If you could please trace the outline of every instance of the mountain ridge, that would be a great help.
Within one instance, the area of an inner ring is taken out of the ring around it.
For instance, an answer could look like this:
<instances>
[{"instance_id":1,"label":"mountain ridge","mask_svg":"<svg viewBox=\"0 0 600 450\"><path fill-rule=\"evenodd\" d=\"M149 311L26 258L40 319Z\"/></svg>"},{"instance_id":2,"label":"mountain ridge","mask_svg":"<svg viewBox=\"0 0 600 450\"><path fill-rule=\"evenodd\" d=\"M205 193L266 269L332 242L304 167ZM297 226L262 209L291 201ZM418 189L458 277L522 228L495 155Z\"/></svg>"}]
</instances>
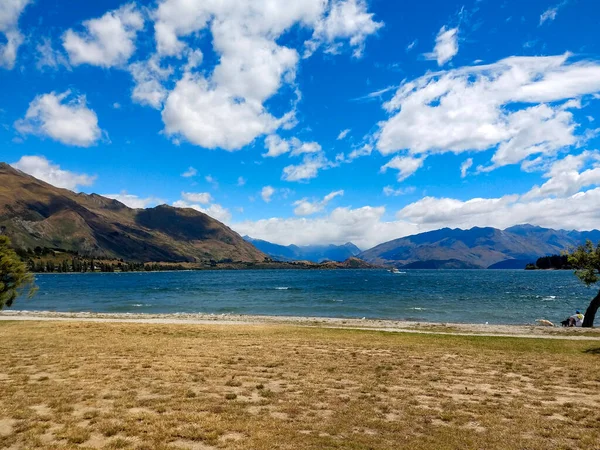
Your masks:
<instances>
[{"instance_id":1,"label":"mountain ridge","mask_svg":"<svg viewBox=\"0 0 600 450\"><path fill-rule=\"evenodd\" d=\"M75 193L66 189L58 188L16 169L5 163L0 163L0 225L17 249L30 249L36 246L76 251L87 256L115 258L144 262L160 261L167 262L195 262L211 260L233 260L243 262L262 262L267 256L228 227L207 215L189 208L177 208L166 205L145 209L132 209L118 201L95 194Z\"/></svg>"},{"instance_id":2,"label":"mountain ridge","mask_svg":"<svg viewBox=\"0 0 600 450\"><path fill-rule=\"evenodd\" d=\"M539 257L560 253L583 243L587 238L595 242L600 241L600 231L555 230L527 224L511 226L503 230L491 227L476 227L466 230L458 228L444 228L395 239L378 245L357 256L372 264L410 268L416 265L423 266L428 262L438 268L446 268L444 262L452 260L455 266L459 260L466 268L499 268L520 267L515 261L525 261L534 262Z\"/></svg>"},{"instance_id":3,"label":"mountain ridge","mask_svg":"<svg viewBox=\"0 0 600 450\"><path fill-rule=\"evenodd\" d=\"M299 246L294 244L285 246L260 239L256 239L246 235L242 238L252 244L273 259L279 261L300 261L305 260L318 263L325 261L332 261L341 262L345 261L349 258L355 257L362 252L356 245L350 242L340 245L331 244Z\"/></svg>"}]
</instances>

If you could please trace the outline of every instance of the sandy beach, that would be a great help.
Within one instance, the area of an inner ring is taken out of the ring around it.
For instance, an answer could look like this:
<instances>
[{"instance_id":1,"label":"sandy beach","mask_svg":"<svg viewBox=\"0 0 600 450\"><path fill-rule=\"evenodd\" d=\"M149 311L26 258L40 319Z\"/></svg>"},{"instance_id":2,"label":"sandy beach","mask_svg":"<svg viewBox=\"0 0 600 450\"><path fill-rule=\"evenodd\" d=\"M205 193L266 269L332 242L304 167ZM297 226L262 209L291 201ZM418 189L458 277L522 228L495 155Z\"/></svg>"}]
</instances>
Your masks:
<instances>
[{"instance_id":1,"label":"sandy beach","mask_svg":"<svg viewBox=\"0 0 600 450\"><path fill-rule=\"evenodd\" d=\"M170 314L99 313L78 312L74 313L42 311L16 311L6 310L0 312L0 320L36 320L106 322L159 324L218 325L292 325L310 327L343 328L392 332L492 336L509 336L525 338L567 339L580 340L600 340L600 329L565 328L560 326L522 325L475 324L419 322L370 319L276 316L223 314L190 314L186 313Z\"/></svg>"}]
</instances>

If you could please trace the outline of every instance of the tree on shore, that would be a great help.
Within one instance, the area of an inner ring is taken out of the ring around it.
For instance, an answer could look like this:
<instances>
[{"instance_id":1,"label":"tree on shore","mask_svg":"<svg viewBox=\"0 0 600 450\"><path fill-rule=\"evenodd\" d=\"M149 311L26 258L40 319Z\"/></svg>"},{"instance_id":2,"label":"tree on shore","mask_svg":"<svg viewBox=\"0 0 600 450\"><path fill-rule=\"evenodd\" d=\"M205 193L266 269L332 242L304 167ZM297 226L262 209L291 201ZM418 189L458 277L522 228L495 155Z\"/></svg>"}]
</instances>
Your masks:
<instances>
[{"instance_id":1,"label":"tree on shore","mask_svg":"<svg viewBox=\"0 0 600 450\"><path fill-rule=\"evenodd\" d=\"M588 287L600 281L600 243L595 247L592 242L588 240L585 244L578 247L568 255L570 263L575 270L575 274ZM600 306L600 291L590 303L585 313L585 318L582 327L592 327L594 322L595 316Z\"/></svg>"},{"instance_id":2,"label":"tree on shore","mask_svg":"<svg viewBox=\"0 0 600 450\"><path fill-rule=\"evenodd\" d=\"M0 310L6 306L10 307L17 296L22 293L25 288L29 287L29 295L30 297L35 293L36 289L33 275L28 272L27 265L22 261L11 247L9 237L0 234Z\"/></svg>"}]
</instances>

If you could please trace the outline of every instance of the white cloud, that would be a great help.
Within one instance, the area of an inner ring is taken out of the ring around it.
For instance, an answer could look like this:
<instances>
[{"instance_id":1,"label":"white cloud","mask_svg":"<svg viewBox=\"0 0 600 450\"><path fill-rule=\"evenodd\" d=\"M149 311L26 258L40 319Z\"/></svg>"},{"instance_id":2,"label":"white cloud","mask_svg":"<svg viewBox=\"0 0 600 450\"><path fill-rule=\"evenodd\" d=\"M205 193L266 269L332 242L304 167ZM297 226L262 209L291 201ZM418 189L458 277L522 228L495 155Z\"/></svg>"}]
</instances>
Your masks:
<instances>
[{"instance_id":1,"label":"white cloud","mask_svg":"<svg viewBox=\"0 0 600 450\"><path fill-rule=\"evenodd\" d=\"M470 228L476 226L489 226L501 229L518 224L527 223L540 226L561 229L596 229L600 216L600 210L597 205L600 204L600 187L583 192L579 192L567 197L545 198L537 200L523 200L517 195L509 195L498 198L477 198L466 201L446 198L438 198L426 197L402 209L397 215L399 219L419 224L420 229L436 229L442 227L451 227Z\"/></svg>"},{"instance_id":2,"label":"white cloud","mask_svg":"<svg viewBox=\"0 0 600 450\"><path fill-rule=\"evenodd\" d=\"M383 192L385 196L399 196L412 193L415 192L416 188L414 186L410 186L405 188L401 188L395 189L391 186L386 186L383 188Z\"/></svg>"},{"instance_id":3,"label":"white cloud","mask_svg":"<svg viewBox=\"0 0 600 450\"><path fill-rule=\"evenodd\" d=\"M472 158L468 158L461 164L460 169L461 174L461 178L465 178L468 172L468 170L472 167L473 163L473 159Z\"/></svg>"},{"instance_id":4,"label":"white cloud","mask_svg":"<svg viewBox=\"0 0 600 450\"><path fill-rule=\"evenodd\" d=\"M19 18L22 13L28 4L32 3L32 0L3 0L0 3L0 35L3 35L3 39L0 42L0 66L9 70L13 68L15 63L18 49L23 42L24 38L19 29L18 24Z\"/></svg>"},{"instance_id":5,"label":"white cloud","mask_svg":"<svg viewBox=\"0 0 600 450\"><path fill-rule=\"evenodd\" d=\"M144 19L133 3L129 3L116 10L110 11L99 18L84 21L83 25L86 31L82 33L78 33L70 29L63 34L63 45L69 55L70 62L74 65L87 64L105 67L124 65L135 52L135 43L137 32L143 29Z\"/></svg>"},{"instance_id":6,"label":"white cloud","mask_svg":"<svg viewBox=\"0 0 600 450\"><path fill-rule=\"evenodd\" d=\"M269 151L262 156L266 157L276 157L286 153L291 152L291 156L296 156L309 153L318 153L322 151L322 147L316 142L303 142L296 138L292 138L288 140L282 138L275 134L276 135L270 135L265 138L265 148Z\"/></svg>"},{"instance_id":7,"label":"white cloud","mask_svg":"<svg viewBox=\"0 0 600 450\"><path fill-rule=\"evenodd\" d=\"M409 156L397 156L381 167L381 172L386 172L388 168L395 169L399 171L397 178L399 182L404 180L413 174L420 168L421 168L424 162L424 158L416 158Z\"/></svg>"},{"instance_id":8,"label":"white cloud","mask_svg":"<svg viewBox=\"0 0 600 450\"><path fill-rule=\"evenodd\" d=\"M564 197L576 194L581 188L600 185L600 152L596 151L585 151L578 155L567 155L565 158L554 163L544 175L544 177L549 179L541 186L534 186L523 198L527 200L545 197ZM581 172L581 170L584 166L591 162L593 166Z\"/></svg>"},{"instance_id":9,"label":"white cloud","mask_svg":"<svg viewBox=\"0 0 600 450\"><path fill-rule=\"evenodd\" d=\"M440 30L436 38L436 43L433 52L425 54L426 59L436 60L440 67L452 59L458 52L458 28L447 29L444 25Z\"/></svg>"},{"instance_id":10,"label":"white cloud","mask_svg":"<svg viewBox=\"0 0 600 450\"><path fill-rule=\"evenodd\" d=\"M156 109L160 109L167 95L167 90L162 84L173 72L171 67L162 68L160 64L160 60L154 56L145 61L139 61L129 65L129 70L134 80L135 84L132 94L132 99L139 104L151 106Z\"/></svg>"},{"instance_id":11,"label":"white cloud","mask_svg":"<svg viewBox=\"0 0 600 450\"><path fill-rule=\"evenodd\" d=\"M600 64L594 61L568 62L569 54L549 57L511 57L493 64L468 67L429 74L415 80L404 82L390 101L384 104L384 108L391 114L390 118L380 123L380 129L376 136L378 149L384 156L405 149L412 155L452 152L480 151L496 148L489 170L509 164L514 164L535 156L551 157L562 148L574 145L582 139L574 134L577 126L570 110L575 104L566 101L600 91Z\"/></svg>"},{"instance_id":12,"label":"white cloud","mask_svg":"<svg viewBox=\"0 0 600 450\"><path fill-rule=\"evenodd\" d=\"M353 54L356 57L361 57L364 49L364 43L367 37L377 32L383 25L383 23L374 21L372 13L368 13L368 7L365 0L332 0L329 4L329 9L326 15L318 21L315 27L312 40L306 44L308 52L314 51L321 43L327 44L327 51L331 53L338 53L340 45L339 39L348 39L350 44L354 49Z\"/></svg>"},{"instance_id":13,"label":"white cloud","mask_svg":"<svg viewBox=\"0 0 600 450\"><path fill-rule=\"evenodd\" d=\"M330 201L339 196L343 196L344 192L343 190L339 190L330 193L321 200L310 202L306 197L293 203L296 208L294 210L294 214L298 216L306 216L311 215L324 210Z\"/></svg>"},{"instance_id":14,"label":"white cloud","mask_svg":"<svg viewBox=\"0 0 600 450\"><path fill-rule=\"evenodd\" d=\"M246 179L244 177L240 176L237 181L237 186L244 186L246 183Z\"/></svg>"},{"instance_id":15,"label":"white cloud","mask_svg":"<svg viewBox=\"0 0 600 450\"><path fill-rule=\"evenodd\" d=\"M319 170L333 167L333 164L326 159L324 155L320 154L314 155L316 156L307 155L303 158L303 162L300 164L286 166L283 170L282 179L288 181L299 181L311 179L316 177Z\"/></svg>"},{"instance_id":16,"label":"white cloud","mask_svg":"<svg viewBox=\"0 0 600 450\"><path fill-rule=\"evenodd\" d=\"M209 174L210 175L205 176L205 180L212 185L214 189L218 188L218 182L216 178Z\"/></svg>"},{"instance_id":17,"label":"white cloud","mask_svg":"<svg viewBox=\"0 0 600 450\"><path fill-rule=\"evenodd\" d=\"M418 43L418 39L416 39L411 42L411 43L407 45L406 50L408 52L412 50L417 44Z\"/></svg>"},{"instance_id":18,"label":"white cloud","mask_svg":"<svg viewBox=\"0 0 600 450\"><path fill-rule=\"evenodd\" d=\"M384 221L385 208L366 206L358 209L342 208L336 208L329 215L312 219L304 218L277 218L263 219L256 221L248 221L231 224L232 228L239 233L283 245L295 244L300 245L325 244L343 244L347 242L352 242L360 248L367 249L379 243L418 232L418 226L404 221Z\"/></svg>"},{"instance_id":19,"label":"white cloud","mask_svg":"<svg viewBox=\"0 0 600 450\"><path fill-rule=\"evenodd\" d=\"M363 0L308 0L300 2L290 2L267 0L228 0L216 1L194 0L161 0L152 15L155 21L154 28L158 55L180 57L190 52L185 37L207 30L212 34L212 45L220 60L210 75L192 74L188 66L183 76L168 95L163 113L166 134L177 140L182 139L203 147L236 150L251 143L258 137L273 132L280 127L289 128L295 123L295 101L289 112L278 118L274 117L265 106L265 102L279 92L284 85L296 91L296 97L300 95L294 84L299 57L297 50L279 45L279 38L296 25L313 31L312 39L307 45L313 49L322 43L334 45L346 40L357 53L363 48L365 38L381 26L372 20Z\"/></svg>"},{"instance_id":20,"label":"white cloud","mask_svg":"<svg viewBox=\"0 0 600 450\"><path fill-rule=\"evenodd\" d=\"M152 197L142 198L136 195L130 194L124 190L117 194L102 194L102 196L116 200L131 208L138 209L142 209L164 203L164 200L156 197Z\"/></svg>"},{"instance_id":21,"label":"white cloud","mask_svg":"<svg viewBox=\"0 0 600 450\"><path fill-rule=\"evenodd\" d=\"M196 168L190 166L186 171L181 174L182 177L187 178L193 177L197 175L197 169L194 169Z\"/></svg>"},{"instance_id":22,"label":"white cloud","mask_svg":"<svg viewBox=\"0 0 600 450\"><path fill-rule=\"evenodd\" d=\"M24 118L15 122L15 128L22 134L32 134L44 137L49 137L64 144L83 147L88 147L96 143L102 137L102 132L98 125L98 120L95 112L87 108L85 96L72 96L70 90L60 94L52 93L37 96L30 104Z\"/></svg>"},{"instance_id":23,"label":"white cloud","mask_svg":"<svg viewBox=\"0 0 600 450\"><path fill-rule=\"evenodd\" d=\"M550 7L541 14L540 17L539 26L543 25L546 22L551 22L555 20L557 16L559 10L567 4L569 0L564 0L564 1L554 6Z\"/></svg>"},{"instance_id":24,"label":"white cloud","mask_svg":"<svg viewBox=\"0 0 600 450\"><path fill-rule=\"evenodd\" d=\"M201 76L188 74L176 84L175 88L168 95L162 115L167 135L178 137L183 137L192 143L209 149L220 148L231 151L237 150L250 143L258 136L271 132L278 127L281 121L270 115L259 102L251 101L245 101L233 96L227 91L223 89L211 89L208 81Z\"/></svg>"},{"instance_id":25,"label":"white cloud","mask_svg":"<svg viewBox=\"0 0 600 450\"><path fill-rule=\"evenodd\" d=\"M211 194L206 192L201 193L183 192L181 194L182 199L186 201L186 202L204 204L208 204L213 201Z\"/></svg>"},{"instance_id":26,"label":"white cloud","mask_svg":"<svg viewBox=\"0 0 600 450\"><path fill-rule=\"evenodd\" d=\"M40 70L44 70L45 68L49 68L53 70L57 70L61 67L65 67L70 70L71 69L66 56L62 53L54 49L50 38L42 38L42 42L36 46L36 67Z\"/></svg>"},{"instance_id":27,"label":"white cloud","mask_svg":"<svg viewBox=\"0 0 600 450\"><path fill-rule=\"evenodd\" d=\"M373 147L371 144L364 144L363 146L350 152L346 159L348 162L363 156L368 156L372 153Z\"/></svg>"},{"instance_id":28,"label":"white cloud","mask_svg":"<svg viewBox=\"0 0 600 450\"><path fill-rule=\"evenodd\" d=\"M232 216L230 211L226 208L219 204L212 204L208 206L204 206L187 202L184 200L178 200L173 203L173 207L184 208L190 208L196 210L205 214L223 223L227 223L231 220Z\"/></svg>"},{"instance_id":29,"label":"white cloud","mask_svg":"<svg viewBox=\"0 0 600 450\"><path fill-rule=\"evenodd\" d=\"M262 198L264 202L268 203L271 201L272 197L275 192L275 189L271 186L264 186L261 191L261 198Z\"/></svg>"},{"instance_id":30,"label":"white cloud","mask_svg":"<svg viewBox=\"0 0 600 450\"><path fill-rule=\"evenodd\" d=\"M350 132L352 130L348 129L345 129L340 132L337 138L337 140L341 140L345 139Z\"/></svg>"},{"instance_id":31,"label":"white cloud","mask_svg":"<svg viewBox=\"0 0 600 450\"><path fill-rule=\"evenodd\" d=\"M18 161L10 165L32 176L55 186L71 190L75 190L80 186L91 186L94 182L97 176L92 176L85 174L80 174L61 169L59 165L53 163L42 156L24 156Z\"/></svg>"}]
</instances>

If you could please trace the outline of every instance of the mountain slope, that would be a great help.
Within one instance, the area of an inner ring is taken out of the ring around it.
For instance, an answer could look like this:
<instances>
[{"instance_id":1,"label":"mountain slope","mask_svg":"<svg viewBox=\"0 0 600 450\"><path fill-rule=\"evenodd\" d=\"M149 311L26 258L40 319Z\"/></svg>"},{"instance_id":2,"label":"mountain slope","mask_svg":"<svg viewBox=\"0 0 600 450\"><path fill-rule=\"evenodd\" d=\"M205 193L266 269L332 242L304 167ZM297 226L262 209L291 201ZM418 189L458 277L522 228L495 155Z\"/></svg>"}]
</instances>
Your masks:
<instances>
[{"instance_id":1,"label":"mountain slope","mask_svg":"<svg viewBox=\"0 0 600 450\"><path fill-rule=\"evenodd\" d=\"M342 245L322 245L300 246L293 245L285 246L258 239L254 239L248 236L244 236L244 239L275 260L282 261L300 261L304 260L313 262L332 261L342 262L361 253L360 249L350 242Z\"/></svg>"},{"instance_id":2,"label":"mountain slope","mask_svg":"<svg viewBox=\"0 0 600 450\"><path fill-rule=\"evenodd\" d=\"M503 230L477 227L468 230L446 228L398 239L381 244L360 254L359 257L370 263L376 264L413 267L420 266L445 268L444 262L454 261L452 267L459 261L466 267L492 268L512 267L521 266L515 260L534 262L540 256L559 254L563 251L576 246L590 239L595 242L600 241L600 231L596 230L583 232L577 231L554 230L528 225L520 225Z\"/></svg>"},{"instance_id":3,"label":"mountain slope","mask_svg":"<svg viewBox=\"0 0 600 450\"><path fill-rule=\"evenodd\" d=\"M0 225L11 238L16 248L32 249L36 246L76 251L83 255L97 257L120 258L131 261L172 261L176 262L232 259L236 261L264 261L265 255L226 226L207 215L191 209L175 208L163 205L148 209L132 209L117 201L94 194L89 195L55 187L17 170L6 164L0 162Z\"/></svg>"}]
</instances>

